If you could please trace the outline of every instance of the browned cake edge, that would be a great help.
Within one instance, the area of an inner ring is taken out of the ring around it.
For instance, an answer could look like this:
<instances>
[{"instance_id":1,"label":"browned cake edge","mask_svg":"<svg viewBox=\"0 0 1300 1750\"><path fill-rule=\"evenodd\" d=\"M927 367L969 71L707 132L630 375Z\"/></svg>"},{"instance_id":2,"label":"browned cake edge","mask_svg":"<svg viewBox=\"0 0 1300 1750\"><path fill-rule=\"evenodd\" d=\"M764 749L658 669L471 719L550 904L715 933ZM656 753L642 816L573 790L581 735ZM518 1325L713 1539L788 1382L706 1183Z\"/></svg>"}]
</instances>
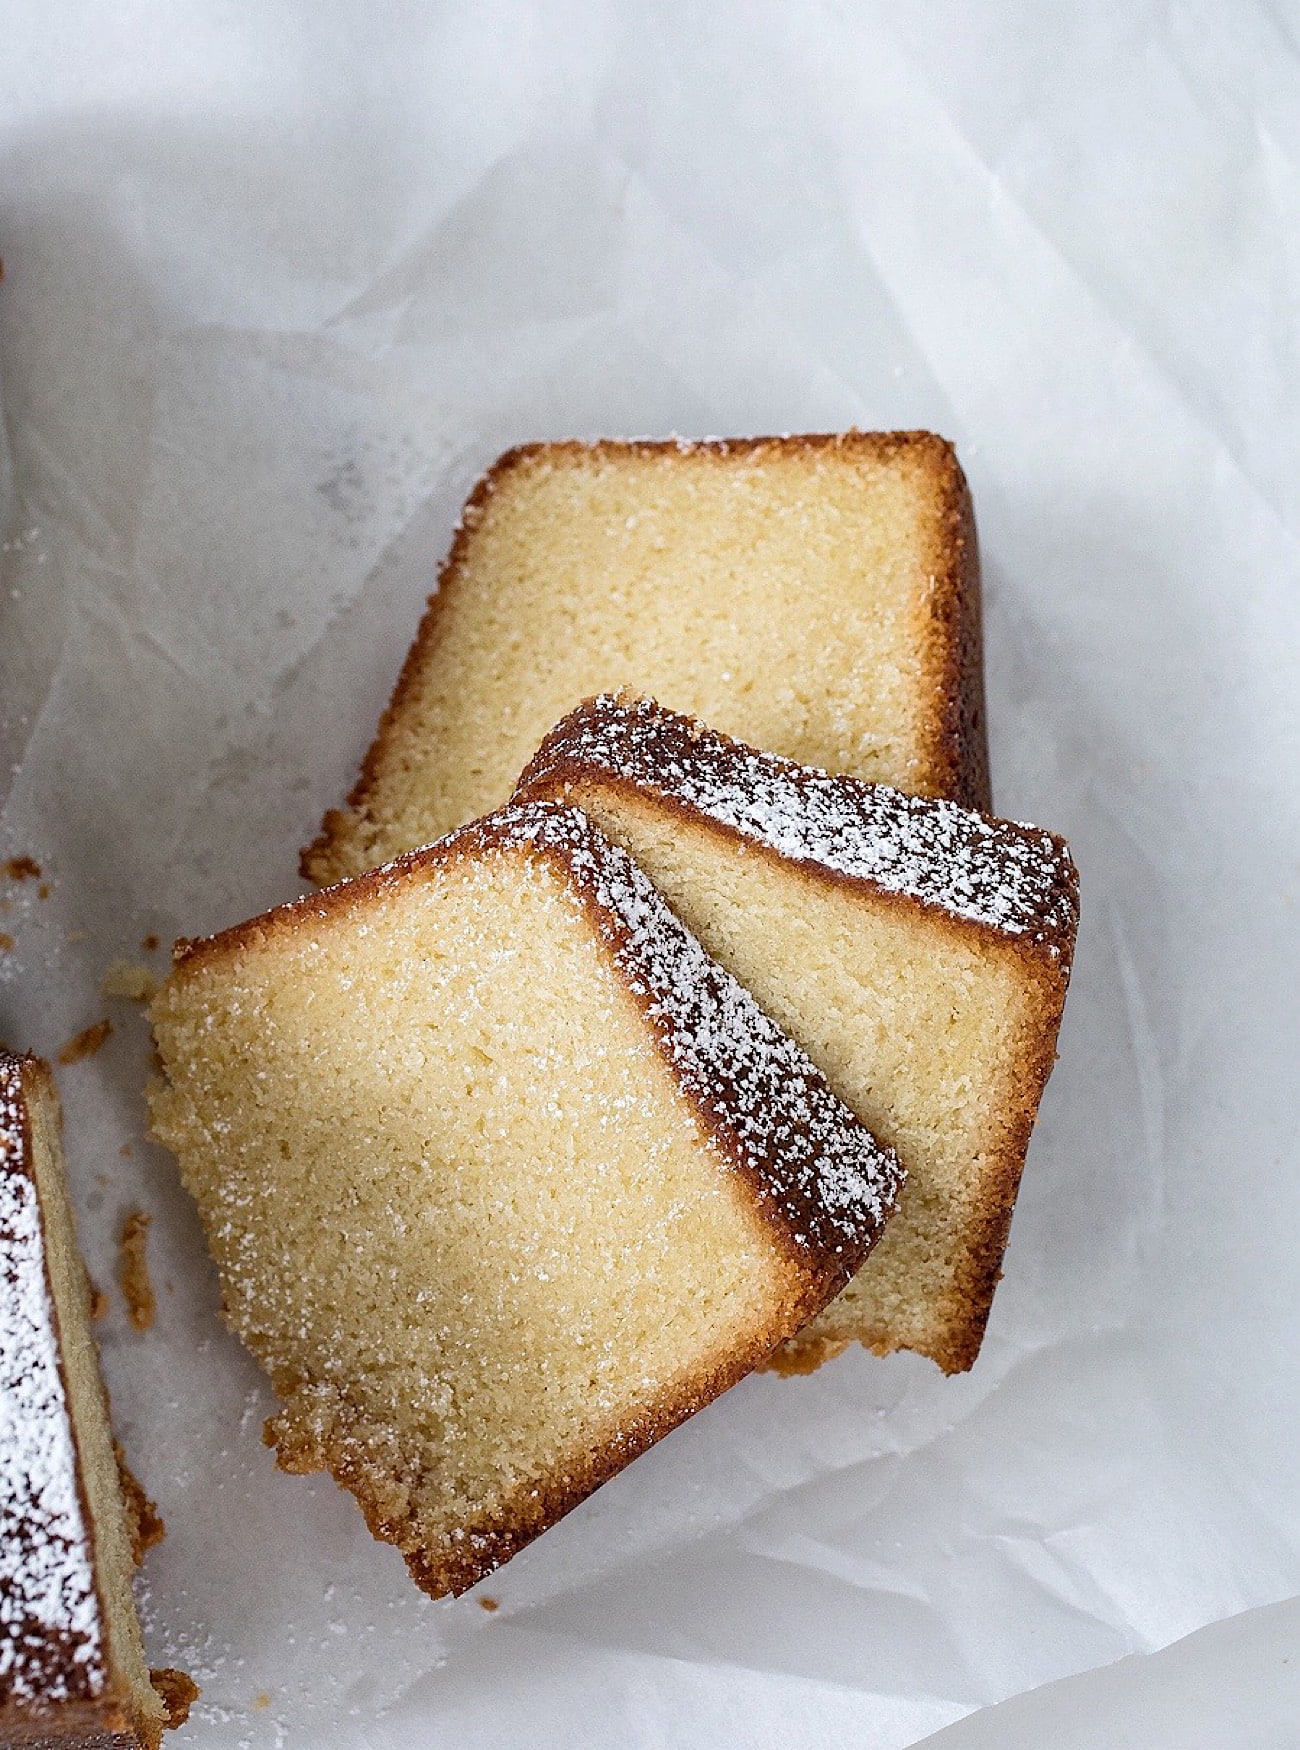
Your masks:
<instances>
[{"instance_id":1,"label":"browned cake edge","mask_svg":"<svg viewBox=\"0 0 1300 1750\"><path fill-rule=\"evenodd\" d=\"M30 1700L0 1698L0 1738L5 1744L86 1750L157 1750L163 1722L140 1716L128 1684L114 1664L95 1546L96 1530L83 1476L80 1435L71 1417L71 1390L65 1369L59 1304L50 1275L45 1236L49 1215L38 1189L37 1200L41 1226L45 1290L52 1316L57 1363L70 1421L78 1493L89 1552L89 1565L99 1603L104 1688L98 1695L74 1695L45 1706ZM53 1075L45 1061L30 1055L18 1057L0 1048L0 1116L7 1109L6 1092L19 1114L19 1123L4 1136L10 1146L2 1170L21 1174L36 1182L30 1112L37 1101L48 1105L56 1129L61 1127L61 1108ZM51 1632L42 1656L42 1669L53 1668L64 1658L70 1678L78 1666L74 1644ZM123 1499L122 1512L133 1551L139 1544L133 1521L133 1503ZM82 1268L82 1315L90 1326L90 1289ZM107 1393L99 1381L107 1419Z\"/></svg>"},{"instance_id":2,"label":"browned cake edge","mask_svg":"<svg viewBox=\"0 0 1300 1750\"><path fill-rule=\"evenodd\" d=\"M441 640L444 608L462 575L472 540L490 497L513 473L541 457L584 459L673 453L724 460L732 454L752 455L765 450L786 454L828 449L852 451L882 461L901 455L931 475L941 509L931 561L933 588L926 605L929 622L920 635L929 655L930 681L940 705L930 771L922 776L924 789L986 810L991 806L983 672L981 587L977 537L970 493L952 444L938 435L922 431L879 433L850 432L694 440L570 440L522 444L505 451L474 486L454 530L452 542L389 701L343 808L326 811L317 838L301 852L300 873L321 886L338 880L344 869L344 854L379 785L396 726Z\"/></svg>"},{"instance_id":3,"label":"browned cake edge","mask_svg":"<svg viewBox=\"0 0 1300 1750\"><path fill-rule=\"evenodd\" d=\"M628 998L636 1005L703 1129L733 1166L752 1208L785 1262L786 1290L769 1323L718 1367L697 1374L644 1413L611 1428L607 1438L572 1456L557 1472L523 1486L503 1510L462 1530L454 1547L430 1551L414 1539L402 1517L390 1514L372 1480L338 1442L309 1436L273 1417L265 1432L282 1469L299 1473L326 1469L356 1497L374 1536L398 1545L417 1584L434 1596L461 1593L498 1566L664 1435L753 1369L774 1347L822 1309L859 1268L896 1203L903 1176L898 1163L835 1098L814 1066L725 971L709 960L637 866L577 811L546 803L500 810L373 871L284 905L211 938L175 944L173 976L333 918L356 916L389 890L430 875L456 859L520 847L551 862L579 898ZM653 955L647 956L628 917L639 913L699 980L709 1002L739 1004L762 1052L772 1052L775 1071L756 1100L737 1082L735 1066L723 1057L694 1069L684 1064L673 1035L681 1027L679 993L658 983ZM746 1133L779 1134L783 1118L792 1149L818 1147L799 1126L796 1093L813 1107L813 1126L832 1131L824 1171L836 1171L835 1146L871 1180L874 1208L861 1200L837 1213L818 1197L818 1167L800 1179L774 1149L765 1162L742 1140ZM272 1379L283 1396L296 1382ZM626 913L617 897L625 892L633 902Z\"/></svg>"},{"instance_id":4,"label":"browned cake edge","mask_svg":"<svg viewBox=\"0 0 1300 1750\"><path fill-rule=\"evenodd\" d=\"M587 700L552 730L520 778L515 796L520 800L564 800L581 808L584 788L597 784L635 804L647 801L728 843L738 843L814 885L868 889L880 903L920 916L964 942L996 946L1020 961L1033 1012L1023 1025L1021 1056L1008 1075L1009 1095L997 1143L987 1157L981 1202L973 1211L967 1253L955 1285L942 1338L924 1350L948 1375L969 1370L979 1354L1007 1244L1013 1211L1040 1100L1056 1060L1056 1043L1069 984L1078 915L1078 874L1064 841L1047 833L1059 855L1050 891L1032 930L1014 936L982 920L961 916L941 905L809 859L797 859L711 813L672 788L670 773L650 784L583 755L585 726L629 710L648 711L668 750L713 763L740 754L774 771L800 772L795 763L767 755L649 701L622 695ZM809 1373L856 1341L883 1357L901 1346L885 1326L836 1339L813 1327L805 1328L775 1351L767 1365L784 1374ZM836 786L848 801L855 791L885 793L888 788L841 777ZM987 823L1023 841L1035 830L989 819Z\"/></svg>"}]
</instances>

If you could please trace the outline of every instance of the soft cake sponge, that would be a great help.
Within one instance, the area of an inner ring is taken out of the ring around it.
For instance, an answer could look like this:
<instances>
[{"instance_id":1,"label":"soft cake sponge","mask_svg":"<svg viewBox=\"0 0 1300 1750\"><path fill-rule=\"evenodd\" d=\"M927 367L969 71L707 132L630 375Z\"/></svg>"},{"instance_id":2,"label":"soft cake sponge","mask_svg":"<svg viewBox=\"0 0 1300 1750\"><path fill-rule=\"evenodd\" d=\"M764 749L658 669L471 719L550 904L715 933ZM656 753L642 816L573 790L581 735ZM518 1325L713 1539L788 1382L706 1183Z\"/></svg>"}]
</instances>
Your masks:
<instances>
[{"instance_id":1,"label":"soft cake sponge","mask_svg":"<svg viewBox=\"0 0 1300 1750\"><path fill-rule=\"evenodd\" d=\"M952 446L932 433L851 433L746 439L533 444L509 451L484 477L468 501L438 585L348 804L326 815L319 838L303 855L303 874L324 885L433 839L508 800L515 777L549 728L588 695L626 685L750 742L827 769L988 807L977 545L969 494Z\"/></svg>"},{"instance_id":2,"label":"soft cake sponge","mask_svg":"<svg viewBox=\"0 0 1300 1750\"><path fill-rule=\"evenodd\" d=\"M1078 918L1077 874L1064 842L1050 833L797 765L735 742L650 700L604 696L588 702L553 730L520 781L519 797L562 799L576 805L636 858L690 929L805 1049L842 1099L903 1158L909 1174L897 1216L869 1261L844 1293L781 1352L781 1365L806 1369L855 1340L882 1354L904 1347L930 1356L949 1372L970 1368L982 1342L1035 1114L1054 1059Z\"/></svg>"},{"instance_id":3,"label":"soft cake sponge","mask_svg":"<svg viewBox=\"0 0 1300 1750\"><path fill-rule=\"evenodd\" d=\"M197 1201L222 1280L226 1318L268 1369L285 1407L267 1431L286 1470L329 1469L358 1499L375 1534L399 1546L416 1581L435 1595L468 1588L668 1430L734 1382L819 1311L860 1264L897 1197L900 1167L830 1092L820 1074L676 920L644 875L576 810L534 804L493 815L418 853L209 940L184 945L151 1013L166 1082L153 1093L153 1121Z\"/></svg>"}]
</instances>

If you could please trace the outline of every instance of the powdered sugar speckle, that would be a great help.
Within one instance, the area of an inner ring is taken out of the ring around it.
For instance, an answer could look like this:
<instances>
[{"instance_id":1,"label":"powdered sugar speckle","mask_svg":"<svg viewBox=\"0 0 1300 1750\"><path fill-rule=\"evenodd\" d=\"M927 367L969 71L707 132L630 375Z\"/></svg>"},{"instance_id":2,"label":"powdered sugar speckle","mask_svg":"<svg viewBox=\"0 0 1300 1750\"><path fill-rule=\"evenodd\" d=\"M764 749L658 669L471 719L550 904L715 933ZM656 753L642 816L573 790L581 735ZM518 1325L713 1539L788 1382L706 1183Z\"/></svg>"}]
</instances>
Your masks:
<instances>
[{"instance_id":1,"label":"powdered sugar speckle","mask_svg":"<svg viewBox=\"0 0 1300 1750\"><path fill-rule=\"evenodd\" d=\"M1000 933L1051 943L1066 953L1078 919L1074 866L1062 841L1042 829L989 819L950 801L909 796L889 786L840 777L750 748L646 699L603 695L572 712L548 737L521 780L520 793L546 793L548 779L588 767L604 770L648 790L675 798L751 840L786 856L933 906Z\"/></svg>"},{"instance_id":2,"label":"powdered sugar speckle","mask_svg":"<svg viewBox=\"0 0 1300 1750\"><path fill-rule=\"evenodd\" d=\"M751 1181L779 1214L797 1246L832 1253L858 1256L872 1240L896 1201L904 1173L893 1152L878 1143L833 1094L814 1065L730 974L716 964L670 910L628 853L606 840L578 809L546 804L528 804L502 810L469 832L487 829L495 841L527 842L557 853L577 878L576 892L603 913L602 928L624 975L637 993L645 996L663 1048L698 1102L736 1142Z\"/></svg>"},{"instance_id":3,"label":"powdered sugar speckle","mask_svg":"<svg viewBox=\"0 0 1300 1750\"><path fill-rule=\"evenodd\" d=\"M98 1694L106 1678L101 1618L78 1479L78 1463L60 1360L55 1315L46 1270L42 1216L27 1149L22 1069L18 1060L0 1056L0 1700L55 1702Z\"/></svg>"}]
</instances>

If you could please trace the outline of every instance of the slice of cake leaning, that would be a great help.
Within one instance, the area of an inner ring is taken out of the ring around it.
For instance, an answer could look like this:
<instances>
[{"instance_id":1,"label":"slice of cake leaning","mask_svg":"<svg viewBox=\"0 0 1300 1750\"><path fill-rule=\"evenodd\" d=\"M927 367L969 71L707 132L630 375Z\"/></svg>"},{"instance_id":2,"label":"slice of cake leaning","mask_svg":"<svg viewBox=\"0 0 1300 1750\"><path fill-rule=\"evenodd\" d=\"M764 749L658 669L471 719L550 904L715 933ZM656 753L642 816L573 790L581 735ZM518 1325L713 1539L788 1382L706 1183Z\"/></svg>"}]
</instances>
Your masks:
<instances>
[{"instance_id":1,"label":"slice of cake leaning","mask_svg":"<svg viewBox=\"0 0 1300 1750\"><path fill-rule=\"evenodd\" d=\"M650 1444L753 1368L827 1303L859 1266L896 1198L901 1170L748 995L704 954L635 865L576 811L537 804L495 814L420 852L211 939L183 945L151 1012L166 1082L152 1093L154 1133L176 1153L220 1270L226 1319L266 1366L284 1407L267 1429L285 1470L328 1470L358 1498L374 1535L398 1544L416 1581L433 1595L461 1591L505 1560Z\"/></svg>"},{"instance_id":2,"label":"slice of cake leaning","mask_svg":"<svg viewBox=\"0 0 1300 1750\"><path fill-rule=\"evenodd\" d=\"M58 1098L46 1065L0 1052L0 1744L132 1749L158 1745L165 1709L151 1683L131 1591L134 1527L123 1491L90 1322L89 1292L63 1176Z\"/></svg>"},{"instance_id":3,"label":"slice of cake leaning","mask_svg":"<svg viewBox=\"0 0 1300 1750\"><path fill-rule=\"evenodd\" d=\"M793 764L737 743L648 700L603 696L587 703L552 731L519 783L519 798L567 799L633 855L701 943L805 1049L837 1093L901 1158L909 1173L897 1217L855 1282L777 1358L791 1370L815 1365L855 1339L881 1354L905 1347L928 1355L949 1373L970 1368L980 1347L1040 1096L1054 1061L1078 917L1076 871L1063 841L1049 833Z\"/></svg>"},{"instance_id":4,"label":"slice of cake leaning","mask_svg":"<svg viewBox=\"0 0 1300 1750\"><path fill-rule=\"evenodd\" d=\"M739 738L826 769L988 807L977 545L969 494L952 446L932 433L854 433L724 440L534 444L506 453L479 484L464 511L439 583L348 804L327 814L318 840L303 854L303 873L321 885L357 873L506 803L520 769L551 726L587 696L624 685L698 716Z\"/></svg>"}]
</instances>

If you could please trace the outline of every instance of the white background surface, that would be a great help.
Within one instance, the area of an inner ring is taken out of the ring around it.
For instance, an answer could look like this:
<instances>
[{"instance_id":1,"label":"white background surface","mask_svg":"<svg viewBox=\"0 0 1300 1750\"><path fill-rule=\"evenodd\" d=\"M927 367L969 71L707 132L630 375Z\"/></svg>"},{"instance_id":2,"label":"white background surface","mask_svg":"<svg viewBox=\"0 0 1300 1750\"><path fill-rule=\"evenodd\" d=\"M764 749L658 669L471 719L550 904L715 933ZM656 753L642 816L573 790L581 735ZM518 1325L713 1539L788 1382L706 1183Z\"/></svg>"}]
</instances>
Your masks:
<instances>
[{"instance_id":1,"label":"white background surface","mask_svg":"<svg viewBox=\"0 0 1300 1750\"><path fill-rule=\"evenodd\" d=\"M136 1338L117 1299L103 1335L122 1436L172 1528L145 1570L151 1656L193 1668L205 1691L181 1746L485 1746L908 1745L987 1704L1239 1617L1153 1659L1131 1660L953 1726L943 1745L1278 1746L1300 1744L1297 1463L1300 810L1300 17L1293 6L1136 5L408 5L8 0L0 59L0 374L17 501L0 594L0 855L33 854L53 883L6 888L0 1035L46 1052L105 1012L117 1029L101 1055L62 1074L78 1208L94 1274L107 1282L123 1212L151 1209L159 1324ZM278 1476L258 1437L270 1400L254 1367L220 1328L198 1227L166 1157L141 1140L148 1043L139 1010L98 993L109 960L241 917L296 890L296 849L350 782L467 488L501 447L533 436L840 428L933 426L955 439L973 485L984 547L995 790L1002 810L1067 832L1082 869L1085 918L1073 992L984 1355L970 1377L947 1382L918 1358L848 1355L807 1381L753 1378L638 1463L486 1586L501 1610L423 1601L331 1483Z\"/></svg>"}]
</instances>

